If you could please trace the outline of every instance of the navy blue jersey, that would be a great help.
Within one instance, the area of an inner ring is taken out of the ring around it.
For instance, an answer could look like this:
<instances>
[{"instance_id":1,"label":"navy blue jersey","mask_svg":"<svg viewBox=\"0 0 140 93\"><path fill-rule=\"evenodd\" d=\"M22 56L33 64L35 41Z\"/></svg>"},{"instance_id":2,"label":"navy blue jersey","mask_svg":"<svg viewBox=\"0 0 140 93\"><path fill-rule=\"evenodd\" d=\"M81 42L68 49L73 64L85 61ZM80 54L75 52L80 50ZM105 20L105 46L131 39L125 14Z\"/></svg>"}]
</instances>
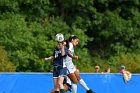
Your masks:
<instances>
[{"instance_id":1,"label":"navy blue jersey","mask_svg":"<svg viewBox=\"0 0 140 93\"><path fill-rule=\"evenodd\" d=\"M56 47L54 50L53 55L54 59L53 60L53 66L58 66L64 68L62 67L66 67L64 62L64 58L68 55L68 50L69 49L65 48L65 56L62 56L61 51L62 50Z\"/></svg>"}]
</instances>

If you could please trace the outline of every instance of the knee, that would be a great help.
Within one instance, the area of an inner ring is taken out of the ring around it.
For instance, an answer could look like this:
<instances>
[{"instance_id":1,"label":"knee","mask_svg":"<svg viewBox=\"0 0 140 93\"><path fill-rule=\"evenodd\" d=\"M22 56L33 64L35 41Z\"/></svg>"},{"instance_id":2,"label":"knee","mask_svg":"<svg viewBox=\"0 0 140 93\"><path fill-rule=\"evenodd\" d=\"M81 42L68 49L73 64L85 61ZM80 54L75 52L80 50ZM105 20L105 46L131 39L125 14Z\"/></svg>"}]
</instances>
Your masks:
<instances>
[{"instance_id":1,"label":"knee","mask_svg":"<svg viewBox=\"0 0 140 93\"><path fill-rule=\"evenodd\" d=\"M80 76L77 76L77 77L78 82L81 78Z\"/></svg>"},{"instance_id":2,"label":"knee","mask_svg":"<svg viewBox=\"0 0 140 93\"><path fill-rule=\"evenodd\" d=\"M63 83L58 83L57 87L60 88L64 87L63 86Z\"/></svg>"},{"instance_id":3,"label":"knee","mask_svg":"<svg viewBox=\"0 0 140 93\"><path fill-rule=\"evenodd\" d=\"M58 89L58 85L54 85L55 90L57 87Z\"/></svg>"},{"instance_id":4,"label":"knee","mask_svg":"<svg viewBox=\"0 0 140 93\"><path fill-rule=\"evenodd\" d=\"M72 81L71 79L72 83L77 84L78 82L78 80L77 79L73 79Z\"/></svg>"}]
</instances>

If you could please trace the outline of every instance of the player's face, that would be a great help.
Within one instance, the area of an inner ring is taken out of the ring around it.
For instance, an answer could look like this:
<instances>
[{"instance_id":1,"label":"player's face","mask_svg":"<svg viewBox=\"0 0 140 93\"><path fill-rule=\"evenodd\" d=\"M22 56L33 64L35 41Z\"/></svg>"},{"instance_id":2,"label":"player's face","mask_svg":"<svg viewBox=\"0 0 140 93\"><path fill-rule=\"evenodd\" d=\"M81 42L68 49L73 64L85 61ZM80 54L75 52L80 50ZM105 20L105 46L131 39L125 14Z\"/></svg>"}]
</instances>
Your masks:
<instances>
[{"instance_id":1,"label":"player's face","mask_svg":"<svg viewBox=\"0 0 140 93\"><path fill-rule=\"evenodd\" d=\"M58 47L61 48L62 48L63 44L62 42L58 42Z\"/></svg>"},{"instance_id":2,"label":"player's face","mask_svg":"<svg viewBox=\"0 0 140 93\"><path fill-rule=\"evenodd\" d=\"M66 45L66 42L62 41L64 42L58 42L58 47L61 48Z\"/></svg>"},{"instance_id":3,"label":"player's face","mask_svg":"<svg viewBox=\"0 0 140 93\"><path fill-rule=\"evenodd\" d=\"M78 45L79 41L79 39L73 39L72 42L74 46Z\"/></svg>"}]
</instances>

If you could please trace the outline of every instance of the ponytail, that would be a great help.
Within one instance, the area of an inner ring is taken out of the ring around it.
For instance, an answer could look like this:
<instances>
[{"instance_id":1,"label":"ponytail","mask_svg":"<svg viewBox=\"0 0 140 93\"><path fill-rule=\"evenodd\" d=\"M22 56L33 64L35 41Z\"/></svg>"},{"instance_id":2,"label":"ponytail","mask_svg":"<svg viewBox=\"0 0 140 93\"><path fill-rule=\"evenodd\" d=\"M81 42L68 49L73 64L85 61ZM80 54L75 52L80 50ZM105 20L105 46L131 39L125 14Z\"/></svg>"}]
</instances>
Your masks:
<instances>
[{"instance_id":1,"label":"ponytail","mask_svg":"<svg viewBox=\"0 0 140 93\"><path fill-rule=\"evenodd\" d=\"M66 48L69 48L69 41L68 40L64 40L64 41L66 44Z\"/></svg>"}]
</instances>

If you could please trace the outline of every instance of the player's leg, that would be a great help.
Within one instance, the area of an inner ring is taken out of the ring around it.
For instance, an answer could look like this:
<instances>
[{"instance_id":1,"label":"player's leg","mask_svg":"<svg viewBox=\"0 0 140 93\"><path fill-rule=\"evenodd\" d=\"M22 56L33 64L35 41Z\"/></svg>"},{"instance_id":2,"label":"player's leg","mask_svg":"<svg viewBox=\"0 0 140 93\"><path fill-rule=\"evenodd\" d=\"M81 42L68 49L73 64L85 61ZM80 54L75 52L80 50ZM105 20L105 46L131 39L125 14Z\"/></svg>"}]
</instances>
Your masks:
<instances>
[{"instance_id":1,"label":"player's leg","mask_svg":"<svg viewBox=\"0 0 140 93\"><path fill-rule=\"evenodd\" d=\"M54 93L59 93L59 89L58 78L53 78L54 86Z\"/></svg>"},{"instance_id":2,"label":"player's leg","mask_svg":"<svg viewBox=\"0 0 140 93\"><path fill-rule=\"evenodd\" d=\"M64 88L64 90L65 92L70 91L71 93L71 85L63 84Z\"/></svg>"},{"instance_id":3,"label":"player's leg","mask_svg":"<svg viewBox=\"0 0 140 93\"><path fill-rule=\"evenodd\" d=\"M89 90L88 86L87 85L84 81L80 76L79 70L77 70L74 72L80 84L81 86L82 84L82 86L85 90Z\"/></svg>"},{"instance_id":4,"label":"player's leg","mask_svg":"<svg viewBox=\"0 0 140 93\"><path fill-rule=\"evenodd\" d=\"M65 93L67 91L71 91L71 87L72 87L71 81L68 77L67 75L64 79L64 80L63 84Z\"/></svg>"},{"instance_id":5,"label":"player's leg","mask_svg":"<svg viewBox=\"0 0 140 93\"><path fill-rule=\"evenodd\" d=\"M67 91L71 91L71 80L67 77L69 76L65 76L63 82L64 91L66 92ZM51 90L50 93L55 93L55 87L57 86L54 86L54 89ZM56 83L58 82L54 81L54 85L56 85ZM55 74L54 72L55 75L52 76L57 76L56 72ZM63 72L62 71L62 73L63 73Z\"/></svg>"},{"instance_id":6,"label":"player's leg","mask_svg":"<svg viewBox=\"0 0 140 93\"><path fill-rule=\"evenodd\" d=\"M64 93L64 87L63 83L64 81L64 77L66 77L67 73L67 68L66 67L64 68L60 68L58 80L59 87L60 89L60 93Z\"/></svg>"},{"instance_id":7,"label":"player's leg","mask_svg":"<svg viewBox=\"0 0 140 93\"><path fill-rule=\"evenodd\" d=\"M55 89L53 89L49 92L51 93L55 93Z\"/></svg>"},{"instance_id":8,"label":"player's leg","mask_svg":"<svg viewBox=\"0 0 140 93\"><path fill-rule=\"evenodd\" d=\"M56 90L58 93L59 93L59 90L57 90L58 84L58 74L56 70L53 70L53 78L54 88L49 92L51 93L55 93Z\"/></svg>"},{"instance_id":9,"label":"player's leg","mask_svg":"<svg viewBox=\"0 0 140 93\"><path fill-rule=\"evenodd\" d=\"M64 77L62 76L61 75L58 79L59 89L60 87L60 93L64 93L64 88L63 83Z\"/></svg>"},{"instance_id":10,"label":"player's leg","mask_svg":"<svg viewBox=\"0 0 140 93\"><path fill-rule=\"evenodd\" d=\"M68 75L66 76L68 76L72 83L72 93L77 93L77 85L78 81L77 78L74 73L76 70L75 66L67 66L68 72L67 71Z\"/></svg>"},{"instance_id":11,"label":"player's leg","mask_svg":"<svg viewBox=\"0 0 140 93\"><path fill-rule=\"evenodd\" d=\"M59 88L58 80L59 74L59 69L56 67L54 67L53 72L53 77L54 89L54 93L59 93L60 89Z\"/></svg>"},{"instance_id":12,"label":"player's leg","mask_svg":"<svg viewBox=\"0 0 140 93\"><path fill-rule=\"evenodd\" d=\"M77 85L78 81L77 78L74 73L70 73L69 75L68 73L68 76L72 82L72 93L77 93Z\"/></svg>"},{"instance_id":13,"label":"player's leg","mask_svg":"<svg viewBox=\"0 0 140 93\"><path fill-rule=\"evenodd\" d=\"M80 76L80 71L78 69L74 72L80 84L87 92L88 93L96 93L94 92L90 89L89 88L85 82Z\"/></svg>"},{"instance_id":14,"label":"player's leg","mask_svg":"<svg viewBox=\"0 0 140 93\"><path fill-rule=\"evenodd\" d=\"M71 93L71 85L67 83L68 84L63 84L64 88L64 90L65 92L70 91ZM53 89L49 92L51 93L55 93L55 89Z\"/></svg>"},{"instance_id":15,"label":"player's leg","mask_svg":"<svg viewBox=\"0 0 140 93\"><path fill-rule=\"evenodd\" d=\"M71 73L67 75L69 77L72 82L72 83L77 84L78 82L76 75L73 73Z\"/></svg>"},{"instance_id":16,"label":"player's leg","mask_svg":"<svg viewBox=\"0 0 140 93\"><path fill-rule=\"evenodd\" d=\"M78 81L81 79L80 74L80 73L79 69L76 69L74 73Z\"/></svg>"}]
</instances>

